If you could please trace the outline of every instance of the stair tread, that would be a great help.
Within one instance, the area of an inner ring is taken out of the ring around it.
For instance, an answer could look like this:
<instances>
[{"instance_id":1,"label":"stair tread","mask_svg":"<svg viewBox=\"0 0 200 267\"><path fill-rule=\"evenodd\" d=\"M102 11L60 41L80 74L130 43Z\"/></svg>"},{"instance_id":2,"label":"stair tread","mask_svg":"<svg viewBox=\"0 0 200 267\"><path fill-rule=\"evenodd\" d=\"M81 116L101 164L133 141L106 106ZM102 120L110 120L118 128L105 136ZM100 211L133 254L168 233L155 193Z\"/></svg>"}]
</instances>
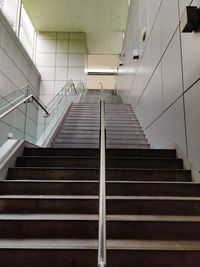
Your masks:
<instances>
[{"instance_id":1,"label":"stair tread","mask_svg":"<svg viewBox=\"0 0 200 267\"><path fill-rule=\"evenodd\" d=\"M96 250L98 246L98 240L94 239L0 239L0 249L27 249L25 250L34 249L76 249L81 250L94 249ZM200 251L200 241L190 241L175 240L177 241L153 240L119 240L115 239L115 240L109 239L111 240L107 240L107 246L108 250L149 250L153 251L156 250L161 251L165 250L180 251Z\"/></svg>"},{"instance_id":2,"label":"stair tread","mask_svg":"<svg viewBox=\"0 0 200 267\"><path fill-rule=\"evenodd\" d=\"M92 195L86 196L88 195L0 195L0 200L3 199L41 199L39 200L46 199L54 200L57 199L73 199L88 200L93 199L98 200L98 196Z\"/></svg>"},{"instance_id":3,"label":"stair tread","mask_svg":"<svg viewBox=\"0 0 200 267\"><path fill-rule=\"evenodd\" d=\"M98 220L98 215L96 214L0 214L0 220L34 220L38 221L42 220L55 221L96 221ZM200 216L182 215L107 215L106 218L107 222L118 221L131 222L139 222L141 221L150 222L200 222Z\"/></svg>"},{"instance_id":4,"label":"stair tread","mask_svg":"<svg viewBox=\"0 0 200 267\"><path fill-rule=\"evenodd\" d=\"M171 201L175 200L182 201L200 201L200 197L182 196L107 196L106 199L109 200L146 200L144 201L152 200L156 200ZM97 194L96 196L94 195L0 195L0 199L47 199L82 199L80 200L89 199L97 199L99 198Z\"/></svg>"},{"instance_id":5,"label":"stair tread","mask_svg":"<svg viewBox=\"0 0 200 267\"><path fill-rule=\"evenodd\" d=\"M139 222L137 221L154 222L200 222L200 216L196 216L176 215L108 215L106 217L108 222L109 221L132 221Z\"/></svg>"},{"instance_id":6,"label":"stair tread","mask_svg":"<svg viewBox=\"0 0 200 267\"><path fill-rule=\"evenodd\" d=\"M66 221L64 220L71 221L97 221L98 219L98 215L94 214L95 215L91 214L0 214L0 220L41 220L47 220L54 221L61 220Z\"/></svg>"}]
</instances>

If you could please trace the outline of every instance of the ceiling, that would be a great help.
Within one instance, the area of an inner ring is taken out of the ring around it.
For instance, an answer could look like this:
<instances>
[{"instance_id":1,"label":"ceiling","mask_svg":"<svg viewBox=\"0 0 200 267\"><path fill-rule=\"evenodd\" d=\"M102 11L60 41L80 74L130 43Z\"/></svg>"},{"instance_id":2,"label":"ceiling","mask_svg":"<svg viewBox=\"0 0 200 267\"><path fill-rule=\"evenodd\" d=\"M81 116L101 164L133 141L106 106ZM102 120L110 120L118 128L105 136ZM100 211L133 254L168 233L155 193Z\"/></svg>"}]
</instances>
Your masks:
<instances>
[{"instance_id":1,"label":"ceiling","mask_svg":"<svg viewBox=\"0 0 200 267\"><path fill-rule=\"evenodd\" d=\"M128 14L129 0L23 0L24 5L28 13L35 28L40 31L81 31L86 32L88 51L89 54L120 54L123 40L123 32L125 31Z\"/></svg>"}]
</instances>

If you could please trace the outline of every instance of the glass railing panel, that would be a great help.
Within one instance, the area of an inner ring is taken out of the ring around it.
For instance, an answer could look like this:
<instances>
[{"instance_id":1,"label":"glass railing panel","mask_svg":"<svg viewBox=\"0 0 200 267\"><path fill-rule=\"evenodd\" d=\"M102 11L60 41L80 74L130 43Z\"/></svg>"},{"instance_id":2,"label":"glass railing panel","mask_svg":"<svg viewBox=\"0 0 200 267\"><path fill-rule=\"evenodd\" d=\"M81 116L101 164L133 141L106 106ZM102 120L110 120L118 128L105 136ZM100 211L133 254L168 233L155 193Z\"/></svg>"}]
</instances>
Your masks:
<instances>
[{"instance_id":1,"label":"glass railing panel","mask_svg":"<svg viewBox=\"0 0 200 267\"><path fill-rule=\"evenodd\" d=\"M28 86L14 92L10 94L5 97L0 96L0 114L2 114L6 111L10 110L10 108L20 103L15 109L5 116L0 120L0 133L1 131L0 146L8 139L9 132L15 139L24 139L35 144L39 143L41 146L44 143L45 139L55 128L58 121L64 113L71 102L76 102L80 95L85 92L84 84L82 83L79 84L78 88L75 88L74 84L70 80L51 101L46 107L39 99L36 93L32 88ZM23 101L26 97L31 97L24 103ZM45 109L49 114L50 112L50 116L46 116ZM35 100L31 98L32 94L35 98ZM41 103L42 107L39 105ZM39 101L39 104L36 102Z\"/></svg>"},{"instance_id":2,"label":"glass railing panel","mask_svg":"<svg viewBox=\"0 0 200 267\"><path fill-rule=\"evenodd\" d=\"M16 109L14 111L8 114L4 117L2 118L0 122L1 122L0 133L1 131L1 141L0 145L4 144L2 142L8 139L8 135L10 135L13 137L11 138L20 139L24 139L25 120L26 116L25 113L20 110Z\"/></svg>"},{"instance_id":3,"label":"glass railing panel","mask_svg":"<svg viewBox=\"0 0 200 267\"><path fill-rule=\"evenodd\" d=\"M0 146L5 143L8 139L8 134L13 134L14 138L20 140L24 139L24 133L22 128L22 130L18 129L15 128L11 126L5 122L0 121Z\"/></svg>"}]
</instances>

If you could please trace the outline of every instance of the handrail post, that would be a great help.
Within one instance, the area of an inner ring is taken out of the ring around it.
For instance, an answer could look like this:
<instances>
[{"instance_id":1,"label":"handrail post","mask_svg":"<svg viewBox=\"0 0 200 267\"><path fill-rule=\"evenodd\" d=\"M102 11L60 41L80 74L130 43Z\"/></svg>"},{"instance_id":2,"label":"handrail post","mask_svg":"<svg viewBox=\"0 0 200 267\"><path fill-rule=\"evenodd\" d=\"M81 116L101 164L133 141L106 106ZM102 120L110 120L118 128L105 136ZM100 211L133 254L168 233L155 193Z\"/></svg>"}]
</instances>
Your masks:
<instances>
[{"instance_id":1,"label":"handrail post","mask_svg":"<svg viewBox=\"0 0 200 267\"><path fill-rule=\"evenodd\" d=\"M106 168L105 157L106 152L105 131L105 103L103 99L102 99L100 103L100 181L99 202L99 224L98 245L98 267L106 267Z\"/></svg>"}]
</instances>

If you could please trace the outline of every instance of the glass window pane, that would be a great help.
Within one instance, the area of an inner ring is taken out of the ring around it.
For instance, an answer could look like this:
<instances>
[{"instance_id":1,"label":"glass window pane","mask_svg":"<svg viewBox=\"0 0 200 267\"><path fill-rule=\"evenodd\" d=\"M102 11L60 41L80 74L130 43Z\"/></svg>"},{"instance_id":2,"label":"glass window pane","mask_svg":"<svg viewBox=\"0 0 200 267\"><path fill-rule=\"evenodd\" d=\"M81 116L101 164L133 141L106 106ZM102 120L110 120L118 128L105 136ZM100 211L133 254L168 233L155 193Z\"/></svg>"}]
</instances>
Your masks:
<instances>
[{"instance_id":1,"label":"glass window pane","mask_svg":"<svg viewBox=\"0 0 200 267\"><path fill-rule=\"evenodd\" d=\"M5 0L1 1L2 4L2 8L3 12L8 20L12 28L15 29L16 27L17 10L18 4L18 0Z\"/></svg>"},{"instance_id":2,"label":"glass window pane","mask_svg":"<svg viewBox=\"0 0 200 267\"><path fill-rule=\"evenodd\" d=\"M22 3L21 13L20 30L20 32L19 37L23 45L27 51L30 56L31 58L32 56L34 40L34 29L29 17Z\"/></svg>"}]
</instances>

